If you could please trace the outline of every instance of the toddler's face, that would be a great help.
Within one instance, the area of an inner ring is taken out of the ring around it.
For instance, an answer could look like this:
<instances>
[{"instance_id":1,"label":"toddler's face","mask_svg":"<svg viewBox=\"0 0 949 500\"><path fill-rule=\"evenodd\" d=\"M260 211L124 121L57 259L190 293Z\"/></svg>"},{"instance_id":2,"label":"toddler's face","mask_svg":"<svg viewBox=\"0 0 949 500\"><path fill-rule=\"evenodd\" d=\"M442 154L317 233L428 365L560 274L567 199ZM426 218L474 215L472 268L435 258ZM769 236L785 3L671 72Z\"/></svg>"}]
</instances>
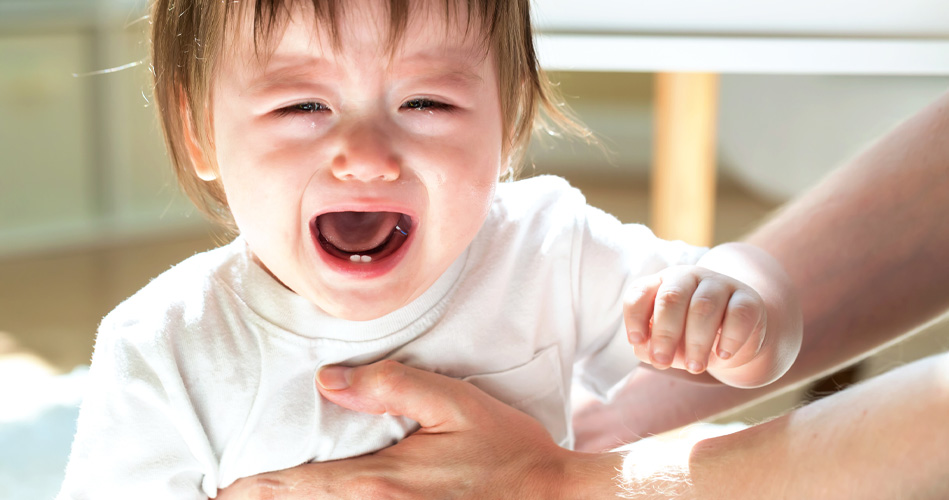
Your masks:
<instances>
[{"instance_id":1,"label":"toddler's face","mask_svg":"<svg viewBox=\"0 0 949 500\"><path fill-rule=\"evenodd\" d=\"M297 7L270 58L256 58L250 18L245 18L233 47L226 47L211 92L214 139L219 172L204 172L202 176L220 175L237 226L260 262L281 282L332 315L351 320L368 320L387 314L417 298L440 276L474 238L488 212L502 165L502 122L493 52L485 53L476 20L465 36L464 6L453 9L459 13L448 27L443 2L434 0L432 8L410 12L406 32L392 57L387 42L388 14L382 1L349 0L339 24L340 46L335 48L326 30L316 29L311 7Z\"/></svg>"}]
</instances>

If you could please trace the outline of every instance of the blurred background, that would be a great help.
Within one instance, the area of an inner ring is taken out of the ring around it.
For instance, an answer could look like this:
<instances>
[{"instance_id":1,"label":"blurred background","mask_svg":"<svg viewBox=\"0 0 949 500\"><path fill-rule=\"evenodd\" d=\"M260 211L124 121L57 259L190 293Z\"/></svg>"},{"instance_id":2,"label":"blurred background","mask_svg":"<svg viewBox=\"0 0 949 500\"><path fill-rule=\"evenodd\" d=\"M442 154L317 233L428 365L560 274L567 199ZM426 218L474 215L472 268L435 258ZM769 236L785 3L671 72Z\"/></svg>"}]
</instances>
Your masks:
<instances>
[{"instance_id":1,"label":"blurred background","mask_svg":"<svg viewBox=\"0 0 949 500\"><path fill-rule=\"evenodd\" d=\"M40 498L55 495L72 434L75 415L99 320L117 304L177 261L222 243L221 233L207 223L178 191L168 161L150 97L143 0L0 0L0 498ZM740 238L786 201L949 88L949 79L941 77L776 76L722 75L718 124L718 181L714 233L716 243ZM586 193L590 202L629 222L649 222L649 181L652 150L653 74L585 71L552 73L568 103L601 140L606 149L550 139L535 144L524 176L548 173L563 175ZM835 384L845 384L949 347L949 326L938 321L919 334L876 355ZM800 404L816 392L803 387L728 418L758 421Z\"/></svg>"}]
</instances>

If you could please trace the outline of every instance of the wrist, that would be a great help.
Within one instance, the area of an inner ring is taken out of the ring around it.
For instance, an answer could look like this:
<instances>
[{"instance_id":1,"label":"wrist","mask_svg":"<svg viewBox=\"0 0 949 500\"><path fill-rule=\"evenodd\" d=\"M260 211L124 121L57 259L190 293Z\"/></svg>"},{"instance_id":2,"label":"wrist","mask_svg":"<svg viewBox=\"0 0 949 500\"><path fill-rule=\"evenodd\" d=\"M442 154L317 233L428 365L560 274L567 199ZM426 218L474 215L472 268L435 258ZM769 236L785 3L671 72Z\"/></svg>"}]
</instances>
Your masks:
<instances>
[{"instance_id":1,"label":"wrist","mask_svg":"<svg viewBox=\"0 0 949 500\"><path fill-rule=\"evenodd\" d=\"M623 460L622 454L615 452L593 453L585 453L565 450L561 471L557 478L549 482L551 486L548 498L564 500L581 500L614 499L623 492L621 475Z\"/></svg>"},{"instance_id":2,"label":"wrist","mask_svg":"<svg viewBox=\"0 0 949 500\"><path fill-rule=\"evenodd\" d=\"M715 248L716 253L709 252L699 264L740 281L755 291L762 300L766 316L761 344L747 344L728 361L709 362L708 373L725 384L733 387L747 389L765 386L777 380L789 370L800 350L803 336L803 320L798 293L790 277L777 260L764 250L752 245L741 243L728 243Z\"/></svg>"},{"instance_id":3,"label":"wrist","mask_svg":"<svg viewBox=\"0 0 949 500\"><path fill-rule=\"evenodd\" d=\"M620 448L624 453L620 483L625 494L624 498L633 498L645 500L668 500L672 499L685 500L696 498L693 493L689 458L693 444L699 439L700 431L689 431L699 427L691 426L679 431L650 437Z\"/></svg>"}]
</instances>

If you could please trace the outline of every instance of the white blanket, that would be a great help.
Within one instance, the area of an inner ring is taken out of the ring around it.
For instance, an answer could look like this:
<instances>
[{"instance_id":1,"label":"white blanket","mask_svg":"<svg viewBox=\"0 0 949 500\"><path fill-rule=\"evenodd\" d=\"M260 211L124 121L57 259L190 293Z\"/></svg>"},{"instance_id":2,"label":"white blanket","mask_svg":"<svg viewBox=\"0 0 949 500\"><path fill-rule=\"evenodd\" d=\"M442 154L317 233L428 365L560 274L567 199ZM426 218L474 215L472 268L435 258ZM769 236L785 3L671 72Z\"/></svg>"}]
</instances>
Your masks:
<instances>
[{"instance_id":1,"label":"white blanket","mask_svg":"<svg viewBox=\"0 0 949 500\"><path fill-rule=\"evenodd\" d=\"M64 471L76 427L76 421L88 367L79 367L69 374L54 376L41 373L32 373L0 379L0 500L41 500L54 498L63 480Z\"/></svg>"}]
</instances>

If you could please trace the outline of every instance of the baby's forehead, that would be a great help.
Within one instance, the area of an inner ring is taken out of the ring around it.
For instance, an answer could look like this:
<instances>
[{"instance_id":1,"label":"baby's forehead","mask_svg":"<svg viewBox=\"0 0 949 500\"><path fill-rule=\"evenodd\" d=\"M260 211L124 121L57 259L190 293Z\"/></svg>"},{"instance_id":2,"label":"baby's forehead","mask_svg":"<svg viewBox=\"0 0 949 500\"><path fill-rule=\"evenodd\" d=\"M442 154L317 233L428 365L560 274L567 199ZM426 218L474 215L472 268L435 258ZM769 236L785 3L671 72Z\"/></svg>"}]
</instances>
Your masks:
<instances>
[{"instance_id":1,"label":"baby's forehead","mask_svg":"<svg viewBox=\"0 0 949 500\"><path fill-rule=\"evenodd\" d=\"M248 8L255 2L245 2L243 7L229 12L225 35L225 59L264 68L273 57L305 53L314 54L323 59L364 61L370 58L386 57L395 59L420 55L436 59L436 55L443 59L480 60L487 56L489 49L488 34L475 12L466 7L469 3L438 0L396 1L350 0L346 2L323 3L318 7L309 1L271 2L269 8Z\"/></svg>"}]
</instances>

